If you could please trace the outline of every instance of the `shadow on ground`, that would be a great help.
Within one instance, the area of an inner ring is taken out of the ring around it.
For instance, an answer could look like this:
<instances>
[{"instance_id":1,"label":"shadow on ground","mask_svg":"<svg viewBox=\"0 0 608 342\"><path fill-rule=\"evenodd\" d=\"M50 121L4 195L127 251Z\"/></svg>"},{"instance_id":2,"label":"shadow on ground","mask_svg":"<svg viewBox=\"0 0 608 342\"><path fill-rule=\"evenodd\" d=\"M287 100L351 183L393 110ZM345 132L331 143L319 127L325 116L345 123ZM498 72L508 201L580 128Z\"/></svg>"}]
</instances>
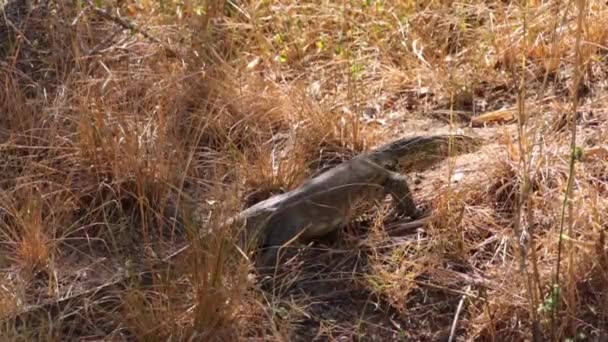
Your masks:
<instances>
[{"instance_id":1,"label":"shadow on ground","mask_svg":"<svg viewBox=\"0 0 608 342\"><path fill-rule=\"evenodd\" d=\"M386 299L373 291L369 278L371 263L366 247L355 242L365 237L343 237L347 234L342 231L340 242L332 241L336 238L319 241L305 247L294 247L284 252L276 273L261 282L264 296L278 326L285 324L289 340L298 341L324 341L328 340L347 341L383 341L394 340L447 341L453 319L460 297L456 294L431 288L418 287L409 294L407 312L398 310L389 304ZM420 231L394 238L397 239L416 239Z\"/></svg>"}]
</instances>

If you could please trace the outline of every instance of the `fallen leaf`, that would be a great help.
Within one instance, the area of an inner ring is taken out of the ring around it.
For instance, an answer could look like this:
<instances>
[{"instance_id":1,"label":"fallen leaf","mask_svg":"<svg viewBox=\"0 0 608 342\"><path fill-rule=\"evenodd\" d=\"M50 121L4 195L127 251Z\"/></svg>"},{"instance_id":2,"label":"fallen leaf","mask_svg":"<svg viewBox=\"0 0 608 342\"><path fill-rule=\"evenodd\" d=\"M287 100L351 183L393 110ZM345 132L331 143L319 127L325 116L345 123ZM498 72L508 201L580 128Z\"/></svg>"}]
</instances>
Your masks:
<instances>
[{"instance_id":1,"label":"fallen leaf","mask_svg":"<svg viewBox=\"0 0 608 342\"><path fill-rule=\"evenodd\" d=\"M473 126L480 126L484 124L498 122L502 122L512 120L515 116L515 109L503 109L495 111L487 112L476 117L471 120Z\"/></svg>"},{"instance_id":2,"label":"fallen leaf","mask_svg":"<svg viewBox=\"0 0 608 342\"><path fill-rule=\"evenodd\" d=\"M604 159L608 160L608 146L597 146L586 149L583 154L583 159L584 161L588 161L592 159Z\"/></svg>"}]
</instances>

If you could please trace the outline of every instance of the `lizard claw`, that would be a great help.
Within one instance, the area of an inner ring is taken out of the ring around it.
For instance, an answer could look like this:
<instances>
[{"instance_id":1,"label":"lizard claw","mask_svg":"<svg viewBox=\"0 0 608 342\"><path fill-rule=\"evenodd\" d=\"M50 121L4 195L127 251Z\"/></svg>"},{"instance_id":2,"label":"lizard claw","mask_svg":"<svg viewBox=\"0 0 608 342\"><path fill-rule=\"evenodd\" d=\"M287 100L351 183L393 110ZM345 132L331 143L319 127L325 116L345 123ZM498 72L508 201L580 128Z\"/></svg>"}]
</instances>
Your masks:
<instances>
[{"instance_id":1,"label":"lizard claw","mask_svg":"<svg viewBox=\"0 0 608 342\"><path fill-rule=\"evenodd\" d=\"M413 219L419 219L430 215L431 211L431 209L427 207L420 207L422 208L417 208L415 213L413 214L415 215L410 217Z\"/></svg>"},{"instance_id":2,"label":"lizard claw","mask_svg":"<svg viewBox=\"0 0 608 342\"><path fill-rule=\"evenodd\" d=\"M427 216L431 213L431 208L427 205L420 205L416 207L414 212L412 217L412 219L416 219L421 218Z\"/></svg>"}]
</instances>

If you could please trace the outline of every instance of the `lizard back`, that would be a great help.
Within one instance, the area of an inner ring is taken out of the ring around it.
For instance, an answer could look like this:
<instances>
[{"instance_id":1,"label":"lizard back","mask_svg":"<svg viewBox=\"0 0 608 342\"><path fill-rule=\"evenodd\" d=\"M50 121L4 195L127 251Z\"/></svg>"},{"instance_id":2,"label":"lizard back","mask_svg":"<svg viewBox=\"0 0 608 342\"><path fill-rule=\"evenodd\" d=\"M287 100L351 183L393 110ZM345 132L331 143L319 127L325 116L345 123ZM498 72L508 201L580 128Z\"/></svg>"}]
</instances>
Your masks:
<instances>
[{"instance_id":1,"label":"lizard back","mask_svg":"<svg viewBox=\"0 0 608 342\"><path fill-rule=\"evenodd\" d=\"M472 152L476 150L482 145L483 139L459 134L447 135L441 135L421 136L402 138L381 146L366 153L366 157L379 164L386 167L398 167L405 172L422 171L443 160L450 156L454 156Z\"/></svg>"}]
</instances>

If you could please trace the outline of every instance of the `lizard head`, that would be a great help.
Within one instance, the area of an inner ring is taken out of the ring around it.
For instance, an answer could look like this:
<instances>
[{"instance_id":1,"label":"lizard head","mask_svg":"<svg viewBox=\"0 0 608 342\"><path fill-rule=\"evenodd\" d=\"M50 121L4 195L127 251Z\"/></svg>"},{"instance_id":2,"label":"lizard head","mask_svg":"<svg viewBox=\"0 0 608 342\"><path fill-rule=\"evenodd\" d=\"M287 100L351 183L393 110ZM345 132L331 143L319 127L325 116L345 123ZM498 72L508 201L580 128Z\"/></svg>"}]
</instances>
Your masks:
<instances>
[{"instance_id":1,"label":"lizard head","mask_svg":"<svg viewBox=\"0 0 608 342\"><path fill-rule=\"evenodd\" d=\"M422 136L400 139L376 149L370 153L370 157L377 163L388 169L394 170L398 168L407 172L424 170L445 159L449 156L454 156L473 152L480 148L483 143L483 139L464 135L435 135L431 136Z\"/></svg>"}]
</instances>

